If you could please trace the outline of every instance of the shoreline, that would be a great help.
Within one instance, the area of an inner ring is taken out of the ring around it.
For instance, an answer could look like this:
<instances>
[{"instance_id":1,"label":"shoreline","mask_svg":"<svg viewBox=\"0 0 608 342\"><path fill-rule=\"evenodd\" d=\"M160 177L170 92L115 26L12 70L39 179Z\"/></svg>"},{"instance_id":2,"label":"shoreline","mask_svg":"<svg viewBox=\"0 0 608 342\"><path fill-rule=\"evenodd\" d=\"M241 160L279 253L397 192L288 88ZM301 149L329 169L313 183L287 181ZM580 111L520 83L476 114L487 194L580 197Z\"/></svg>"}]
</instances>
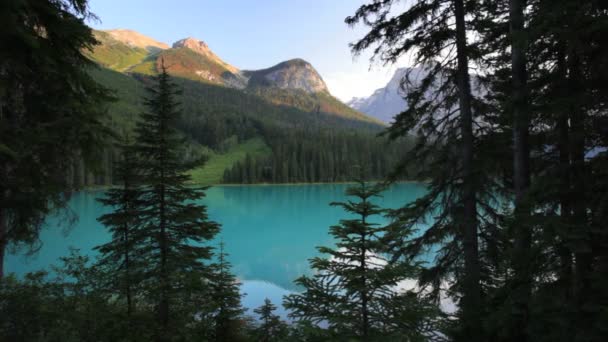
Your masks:
<instances>
[{"instance_id":1,"label":"shoreline","mask_svg":"<svg viewBox=\"0 0 608 342\"><path fill-rule=\"evenodd\" d=\"M232 183L204 184L192 183L187 186L199 187L226 187L249 186L255 187L260 186L304 186L313 185L350 184L355 184L355 181L343 181L339 182L308 182L286 183L238 183L240 184ZM75 192L84 191L91 192L107 190L114 187L110 185L100 185L98 186L90 186L84 187L80 189L71 190L71 192ZM394 184L421 183L427 183L428 181L403 180L394 182ZM373 180L368 182L382 183L382 180Z\"/></svg>"}]
</instances>

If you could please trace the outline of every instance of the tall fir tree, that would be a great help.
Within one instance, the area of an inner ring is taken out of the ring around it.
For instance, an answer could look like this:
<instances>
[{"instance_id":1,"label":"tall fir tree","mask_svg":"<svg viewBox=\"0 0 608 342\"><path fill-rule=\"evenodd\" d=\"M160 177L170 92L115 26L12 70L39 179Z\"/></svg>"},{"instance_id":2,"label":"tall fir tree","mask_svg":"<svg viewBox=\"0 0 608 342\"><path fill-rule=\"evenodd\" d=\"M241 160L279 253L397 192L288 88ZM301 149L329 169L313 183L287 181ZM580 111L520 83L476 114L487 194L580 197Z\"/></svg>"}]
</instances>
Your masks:
<instances>
[{"instance_id":1,"label":"tall fir tree","mask_svg":"<svg viewBox=\"0 0 608 342\"><path fill-rule=\"evenodd\" d=\"M175 124L180 112L175 98L179 93L163 65L160 74L154 78L154 85L148 88L149 97L145 102L148 111L143 113L136 127L136 152L140 161L141 181L144 185L141 191L137 219L141 224L141 232L147 244L142 250L143 263L147 265L145 283L156 302L158 325L157 339L163 341L168 340L172 334L177 334L176 327L171 324L177 315L171 312L171 307L183 302L178 300L178 296L187 294L186 286L192 282L203 282L209 277L210 267L204 263L212 257L212 248L206 243L214 237L219 230L219 225L209 220L205 206L196 202L205 196L204 188L194 188L187 184L191 177L185 172L193 166L182 161L180 150L185 140L178 134Z\"/></svg>"},{"instance_id":2,"label":"tall fir tree","mask_svg":"<svg viewBox=\"0 0 608 342\"><path fill-rule=\"evenodd\" d=\"M350 187L345 194L356 199L331 204L342 208L354 218L342 220L339 225L330 228L330 233L336 240L336 248L318 247L319 251L325 255L311 259L311 267L315 273L311 276L304 276L296 280L296 284L304 288L303 292L286 296L285 307L291 310L290 316L300 321L305 321L315 324L327 324L332 335L336 338L352 338L363 341L381 341L399 338L418 340L429 338L436 332L432 327L437 318L438 309L425 299L411 292L398 290L399 283L418 276L419 266L414 262L408 263L400 261L389 263L384 257L387 251L384 239L388 229L372 222L384 211L372 202L373 198L379 196L383 188L359 180L358 185Z\"/></svg>"},{"instance_id":3,"label":"tall fir tree","mask_svg":"<svg viewBox=\"0 0 608 342\"><path fill-rule=\"evenodd\" d=\"M117 291L126 302L126 308L127 322L131 323L132 316L136 308L135 299L138 293L138 285L142 275L141 252L144 242L140 232L141 222L137 222L141 189L134 151L127 140L122 147L122 159L116 166L115 174L120 186L108 190L99 202L106 206L111 207L113 211L97 218L108 229L112 236L110 241L95 248L100 252L99 265L111 275L109 288Z\"/></svg>"}]
</instances>

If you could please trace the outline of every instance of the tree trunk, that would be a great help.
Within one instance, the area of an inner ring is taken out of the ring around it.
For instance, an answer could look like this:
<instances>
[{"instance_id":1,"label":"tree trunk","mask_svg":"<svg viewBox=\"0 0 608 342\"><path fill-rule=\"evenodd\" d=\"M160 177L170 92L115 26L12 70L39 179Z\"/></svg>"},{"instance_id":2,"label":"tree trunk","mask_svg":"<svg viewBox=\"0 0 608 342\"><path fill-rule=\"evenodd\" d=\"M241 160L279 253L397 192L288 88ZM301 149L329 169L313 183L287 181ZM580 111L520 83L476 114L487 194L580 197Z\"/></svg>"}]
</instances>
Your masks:
<instances>
[{"instance_id":1,"label":"tree trunk","mask_svg":"<svg viewBox=\"0 0 608 342\"><path fill-rule=\"evenodd\" d=\"M456 34L457 57L458 63L457 78L459 93L459 104L461 125L462 151L463 193L462 197L463 203L463 211L462 233L464 252L464 287L462 305L464 329L464 333L470 341L482 341L482 328L480 322L481 299L480 270L478 243L476 196L475 178L473 165L474 161L474 153L473 121L471 105L471 93L468 64L465 17L463 0L455 0Z\"/></svg>"},{"instance_id":2,"label":"tree trunk","mask_svg":"<svg viewBox=\"0 0 608 342\"><path fill-rule=\"evenodd\" d=\"M366 279L366 233L361 233L361 249L360 264L362 275L361 283L362 289L361 296L362 312L362 337L364 341L367 340L369 332L368 302L368 297ZM367 224L365 215L362 215L362 224L364 228ZM366 201L364 198L363 202L365 206Z\"/></svg>"},{"instance_id":3,"label":"tree trunk","mask_svg":"<svg viewBox=\"0 0 608 342\"><path fill-rule=\"evenodd\" d=\"M580 62L572 45L568 56L569 74L569 84L572 88L574 100L570 108L571 142L571 148L570 155L571 159L572 189L572 217L575 240L573 245L577 246L575 252L575 291L577 331L577 335L584 336L589 323L588 314L584 308L588 300L587 297L590 291L590 279L592 271L592 246L587 219L585 186L586 173L585 168L585 111L580 106L582 102L581 92L584 85L581 79Z\"/></svg>"},{"instance_id":4,"label":"tree trunk","mask_svg":"<svg viewBox=\"0 0 608 342\"><path fill-rule=\"evenodd\" d=\"M124 255L125 259L126 286L125 291L126 289L127 309L127 316L129 320L131 319L132 309L131 279L130 273L131 269L130 269L129 246L129 232L128 234L129 229L128 225L125 225L124 230L124 235L125 251Z\"/></svg>"},{"instance_id":5,"label":"tree trunk","mask_svg":"<svg viewBox=\"0 0 608 342\"><path fill-rule=\"evenodd\" d=\"M526 58L527 43L524 30L524 16L525 0L510 0L510 25L511 45L513 121L514 175L516 228L515 226L514 253L515 257L514 264L515 277L514 288L515 307L513 311L513 328L514 337L519 341L527 341L528 304L531 293L531 282L529 266L530 260L531 235L527 222L529 211L525 201L530 183L529 113L527 94L527 81Z\"/></svg>"},{"instance_id":6,"label":"tree trunk","mask_svg":"<svg viewBox=\"0 0 608 342\"><path fill-rule=\"evenodd\" d=\"M169 291L167 263L167 235L166 228L165 205L165 189L163 184L160 190L160 239L159 243L161 260L160 269L161 287L161 291L159 307L159 319L162 330L161 339L162 341L167 340L169 315L169 304L168 299ZM164 175L160 176L164 185Z\"/></svg>"},{"instance_id":7,"label":"tree trunk","mask_svg":"<svg viewBox=\"0 0 608 342\"><path fill-rule=\"evenodd\" d=\"M559 197L561 226L558 232L559 241L556 247L560 260L559 283L561 294L567 307L574 307L573 298L573 255L569 245L571 233L572 215L571 195L570 148L569 119L569 110L560 106L556 106L555 111L558 114L556 131L558 139L557 143L559 151ZM569 96L567 74L568 69L566 63L565 49L560 46L557 65L559 76L558 98L565 98ZM560 328L566 340L572 340L574 331L569 321L564 321Z\"/></svg>"}]
</instances>

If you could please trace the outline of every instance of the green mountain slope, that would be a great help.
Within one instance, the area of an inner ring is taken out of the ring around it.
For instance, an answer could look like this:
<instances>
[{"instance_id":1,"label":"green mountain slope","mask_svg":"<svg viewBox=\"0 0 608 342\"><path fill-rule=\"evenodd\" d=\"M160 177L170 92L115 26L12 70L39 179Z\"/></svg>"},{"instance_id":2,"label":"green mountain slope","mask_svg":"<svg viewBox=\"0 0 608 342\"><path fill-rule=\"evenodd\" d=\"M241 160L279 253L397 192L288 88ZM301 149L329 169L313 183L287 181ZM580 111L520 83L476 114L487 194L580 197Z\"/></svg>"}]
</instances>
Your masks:
<instances>
[{"instance_id":1,"label":"green mountain slope","mask_svg":"<svg viewBox=\"0 0 608 342\"><path fill-rule=\"evenodd\" d=\"M93 51L85 51L86 54L101 65L109 69L119 71L126 71L133 66L141 63L150 56L150 52L143 48L130 46L112 37L109 33L101 31L94 31L95 37L101 43L93 48Z\"/></svg>"},{"instance_id":2,"label":"green mountain slope","mask_svg":"<svg viewBox=\"0 0 608 342\"><path fill-rule=\"evenodd\" d=\"M162 60L183 92L180 99L182 115L177 127L185 136L184 158L194 160L206 155L208 164L191 172L195 181L200 183L239 182L239 177L247 177L246 182L258 181L273 182L327 181L349 179L348 172L353 163L374 163L374 176L379 177L388 171L387 162L381 154L385 153L384 141L375 136L384 127L375 120L351 109L332 96L326 89L320 75L305 61L281 63L274 67L256 72L243 72L219 59L203 42L187 39L174 44L174 48L169 48L149 38L127 30L120 30L119 40L106 32L95 32L101 44L88 55L102 67L91 72L100 83L113 90L117 101L109 105L108 125L119 135L130 134L141 111L145 85L151 82L150 76L156 74ZM103 159L102 176L85 176L85 184L111 182L111 164L118 152L111 150ZM152 49L143 48L150 42L160 46ZM304 151L297 141L309 141ZM250 169L253 174L236 171ZM88 174L91 170L80 170L80 174ZM248 86L239 82L250 82Z\"/></svg>"},{"instance_id":3,"label":"green mountain slope","mask_svg":"<svg viewBox=\"0 0 608 342\"><path fill-rule=\"evenodd\" d=\"M223 153L210 153L206 162L203 166L195 168L189 172L193 183L198 184L215 184L222 183L225 172L231 169L240 162L244 162L248 156L251 158L260 158L269 156L271 151L263 139L259 137L257 137L242 142L231 147Z\"/></svg>"}]
</instances>

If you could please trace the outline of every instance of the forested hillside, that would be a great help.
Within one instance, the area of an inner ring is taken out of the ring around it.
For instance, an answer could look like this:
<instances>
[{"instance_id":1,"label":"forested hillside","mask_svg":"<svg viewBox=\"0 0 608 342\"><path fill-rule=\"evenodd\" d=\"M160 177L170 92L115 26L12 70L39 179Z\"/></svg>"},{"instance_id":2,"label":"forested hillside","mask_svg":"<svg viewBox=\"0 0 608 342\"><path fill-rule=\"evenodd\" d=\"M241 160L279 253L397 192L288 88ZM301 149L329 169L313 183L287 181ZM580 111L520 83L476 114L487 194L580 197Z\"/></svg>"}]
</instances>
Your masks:
<instances>
[{"instance_id":1,"label":"forested hillside","mask_svg":"<svg viewBox=\"0 0 608 342\"><path fill-rule=\"evenodd\" d=\"M254 87L246 92L216 84L178 77L173 77L182 92L180 98L182 114L178 127L184 135L184 158L193 160L206 156L213 163L217 156L227 155L223 157L225 170L221 170L222 177L194 177L195 181L216 183L301 182L345 181L349 179L349 163L373 165L374 175L379 178L385 176L392 166L390 162L396 154L386 153L387 150L395 153L406 148L406 143L393 144L387 149L387 141L377 135L383 128L373 120L347 107L327 93L308 94L300 90ZM137 73L123 73L100 67L91 71L95 79L114 91L115 101L108 105L109 117L108 125L117 136L129 136L143 109L144 87L151 80L149 75ZM93 169L86 169L83 162L76 163L70 173L70 177L75 187L98 185L110 185L113 181L112 166L117 157L110 140L103 156L97 159L97 166ZM247 146L255 137L257 144L261 143L267 146L268 153L242 154L229 155L238 150L248 150ZM198 174L204 174L204 167L217 168L218 164L212 164L192 171ZM240 170L248 170L249 174L258 176L248 176Z\"/></svg>"}]
</instances>

